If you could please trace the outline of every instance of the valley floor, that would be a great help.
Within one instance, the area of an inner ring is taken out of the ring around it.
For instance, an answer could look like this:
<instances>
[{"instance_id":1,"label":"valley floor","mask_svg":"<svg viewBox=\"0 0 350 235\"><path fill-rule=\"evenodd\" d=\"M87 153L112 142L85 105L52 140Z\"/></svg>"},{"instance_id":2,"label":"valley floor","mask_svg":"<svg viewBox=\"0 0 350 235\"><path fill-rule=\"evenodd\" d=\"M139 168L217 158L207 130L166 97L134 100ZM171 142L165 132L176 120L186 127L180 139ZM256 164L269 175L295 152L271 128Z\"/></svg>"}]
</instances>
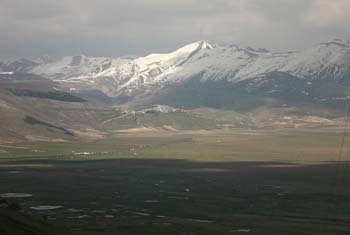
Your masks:
<instances>
[{"instance_id":1,"label":"valley floor","mask_svg":"<svg viewBox=\"0 0 350 235\"><path fill-rule=\"evenodd\" d=\"M36 217L44 217L48 223L68 231L72 234L330 234L348 234L350 230L350 189L346 186L350 184L349 147L348 136L340 131L264 131L242 130L195 131L157 131L134 129L116 133L107 140L91 143L74 142L53 144L39 142L0 146L0 194L11 193L24 193L32 196L17 199L24 210ZM43 205L52 206L53 210L37 210Z\"/></svg>"}]
</instances>

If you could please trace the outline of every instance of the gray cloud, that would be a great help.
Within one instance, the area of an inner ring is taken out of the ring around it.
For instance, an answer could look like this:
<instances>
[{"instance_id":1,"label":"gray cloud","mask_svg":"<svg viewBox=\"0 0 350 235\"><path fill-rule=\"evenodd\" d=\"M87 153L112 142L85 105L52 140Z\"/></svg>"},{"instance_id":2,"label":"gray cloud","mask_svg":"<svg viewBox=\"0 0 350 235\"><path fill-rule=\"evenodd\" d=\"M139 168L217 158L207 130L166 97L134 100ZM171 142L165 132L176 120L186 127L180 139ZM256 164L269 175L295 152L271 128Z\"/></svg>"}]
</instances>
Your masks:
<instances>
[{"instance_id":1,"label":"gray cloud","mask_svg":"<svg viewBox=\"0 0 350 235\"><path fill-rule=\"evenodd\" d=\"M204 39L221 43L235 43L245 46L265 47L278 50L302 48L321 41L325 41L336 37L350 38L350 27L347 23L347 19L350 14L350 1L346 0L209 0L175 0L169 1L157 0L7 0L0 0L0 58L6 58L26 56L37 56L43 54L56 55L79 54L85 54L97 56L117 56L127 54L145 54L156 51L161 52L171 50L189 42Z\"/></svg>"}]
</instances>

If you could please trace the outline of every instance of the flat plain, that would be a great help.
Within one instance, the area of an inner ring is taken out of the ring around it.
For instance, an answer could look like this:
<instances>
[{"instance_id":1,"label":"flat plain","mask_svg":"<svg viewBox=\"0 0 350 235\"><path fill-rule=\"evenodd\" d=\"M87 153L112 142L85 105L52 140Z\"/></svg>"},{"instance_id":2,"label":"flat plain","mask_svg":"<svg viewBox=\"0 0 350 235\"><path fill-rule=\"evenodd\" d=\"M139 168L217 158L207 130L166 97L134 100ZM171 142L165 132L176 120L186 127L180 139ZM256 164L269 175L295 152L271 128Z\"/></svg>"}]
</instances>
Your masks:
<instances>
[{"instance_id":1,"label":"flat plain","mask_svg":"<svg viewBox=\"0 0 350 235\"><path fill-rule=\"evenodd\" d=\"M71 142L53 143L35 142L12 145L13 144L0 144L0 194L9 193L23 193L32 195L32 197L18 199L23 209L35 216L44 218L64 234L328 234L348 234L350 230L350 190L348 186L350 181L349 149L350 137L341 131L329 130L246 130L240 129L220 130L182 131L159 129L140 128L115 132L106 139L93 142ZM54 210L37 210L38 206L53 206Z\"/></svg>"}]
</instances>

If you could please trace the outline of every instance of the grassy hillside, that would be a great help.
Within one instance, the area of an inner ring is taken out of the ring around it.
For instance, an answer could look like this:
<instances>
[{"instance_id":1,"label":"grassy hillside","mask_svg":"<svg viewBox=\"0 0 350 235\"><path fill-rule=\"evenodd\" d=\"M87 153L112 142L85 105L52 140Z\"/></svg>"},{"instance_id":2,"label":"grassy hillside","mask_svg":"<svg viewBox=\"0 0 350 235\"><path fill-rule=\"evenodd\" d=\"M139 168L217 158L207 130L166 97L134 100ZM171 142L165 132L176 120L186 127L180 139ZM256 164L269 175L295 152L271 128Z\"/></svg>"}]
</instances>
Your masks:
<instances>
[{"instance_id":1,"label":"grassy hillside","mask_svg":"<svg viewBox=\"0 0 350 235\"><path fill-rule=\"evenodd\" d=\"M2 114L0 118L1 123L0 128L0 143L34 140L51 141L58 142L76 139L94 139L103 137L103 133L96 129L99 124L105 120L121 113L113 108L85 101L72 95L54 90L58 85L41 80L33 82L29 82L26 80L11 80L9 81L0 81L0 111Z\"/></svg>"},{"instance_id":2,"label":"grassy hillside","mask_svg":"<svg viewBox=\"0 0 350 235\"><path fill-rule=\"evenodd\" d=\"M83 99L65 92L55 91L49 91L45 92L29 90L19 89L12 89L11 92L12 93L17 96L32 97L44 99L49 99L67 102L85 102L87 101Z\"/></svg>"}]
</instances>

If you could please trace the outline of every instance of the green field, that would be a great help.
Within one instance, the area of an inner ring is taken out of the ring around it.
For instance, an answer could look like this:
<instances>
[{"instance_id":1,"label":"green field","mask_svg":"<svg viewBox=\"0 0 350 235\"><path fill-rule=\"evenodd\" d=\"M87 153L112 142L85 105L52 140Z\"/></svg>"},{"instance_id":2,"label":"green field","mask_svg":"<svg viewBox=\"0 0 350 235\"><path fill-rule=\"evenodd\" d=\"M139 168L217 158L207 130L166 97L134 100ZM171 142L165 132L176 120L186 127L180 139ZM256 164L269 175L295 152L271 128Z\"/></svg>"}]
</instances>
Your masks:
<instances>
[{"instance_id":1,"label":"green field","mask_svg":"<svg viewBox=\"0 0 350 235\"><path fill-rule=\"evenodd\" d=\"M348 186L350 181L350 165L347 164L350 138L341 133L321 131L257 131L249 130L187 131L138 131L116 132L107 139L96 142L43 143L39 142L0 146L0 193L28 193L34 196L30 198L19 199L23 209L39 217L43 216L63 234L348 234L350 230L350 190ZM39 205L61 205L61 210L34 212L30 207Z\"/></svg>"},{"instance_id":2,"label":"green field","mask_svg":"<svg viewBox=\"0 0 350 235\"><path fill-rule=\"evenodd\" d=\"M159 159L180 159L194 161L209 161L213 162L232 161L268 161L291 162L300 164L311 163L318 164L324 162L346 160L344 154L339 155L341 144L343 140L343 133L325 132L270 131L238 130L197 131L152 131L118 132L103 140L91 142L64 142L60 143L38 142L29 142L14 145L8 144L0 144L0 158L8 160L35 159L60 160L91 160L124 158ZM345 136L343 150L346 151L350 136Z\"/></svg>"}]
</instances>

